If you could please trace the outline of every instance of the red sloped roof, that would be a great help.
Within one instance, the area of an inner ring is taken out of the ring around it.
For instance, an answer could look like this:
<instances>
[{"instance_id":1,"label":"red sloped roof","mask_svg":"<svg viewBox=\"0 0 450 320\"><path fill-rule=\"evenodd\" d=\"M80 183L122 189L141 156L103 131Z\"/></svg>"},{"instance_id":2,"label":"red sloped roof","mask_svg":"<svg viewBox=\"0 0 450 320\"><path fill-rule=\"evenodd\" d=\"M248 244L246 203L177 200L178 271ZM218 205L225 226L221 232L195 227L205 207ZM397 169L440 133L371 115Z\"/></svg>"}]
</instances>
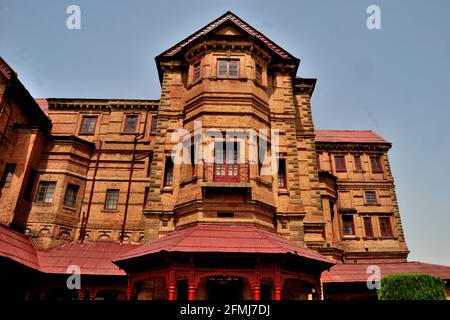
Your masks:
<instances>
[{"instance_id":1,"label":"red sloped roof","mask_svg":"<svg viewBox=\"0 0 450 320\"><path fill-rule=\"evenodd\" d=\"M200 224L179 229L169 234L165 237L148 244L143 245L125 254L116 261L120 261L161 252L191 252L232 253L284 254L289 253L306 258L327 263L331 265L335 263L320 254L292 241L287 240L275 233L254 225L216 225Z\"/></svg>"},{"instance_id":2,"label":"red sloped roof","mask_svg":"<svg viewBox=\"0 0 450 320\"><path fill-rule=\"evenodd\" d=\"M373 263L372 265L380 266L381 277L397 273L422 273L434 275L446 280L450 279L450 266L446 266L419 262L405 262L403 263ZM328 271L324 271L322 274L322 282L327 283L367 282L369 276L372 272L368 273L367 271L370 264L337 264Z\"/></svg>"},{"instance_id":3,"label":"red sloped roof","mask_svg":"<svg viewBox=\"0 0 450 320\"><path fill-rule=\"evenodd\" d=\"M315 130L315 138L316 142L329 142L336 143L340 142L345 143L390 143L372 130Z\"/></svg>"},{"instance_id":4,"label":"red sloped roof","mask_svg":"<svg viewBox=\"0 0 450 320\"><path fill-rule=\"evenodd\" d=\"M125 275L125 272L119 269L112 261L132 250L136 248L140 244L124 244L109 242L95 242L79 243L73 242L45 251L39 251L38 254L42 272L48 273L65 274L68 266L73 265L80 266L81 274L98 275Z\"/></svg>"},{"instance_id":5,"label":"red sloped roof","mask_svg":"<svg viewBox=\"0 0 450 320\"><path fill-rule=\"evenodd\" d=\"M47 99L43 98L35 98L35 100L44 113L48 116L48 111L49 107Z\"/></svg>"},{"instance_id":6,"label":"red sloped roof","mask_svg":"<svg viewBox=\"0 0 450 320\"><path fill-rule=\"evenodd\" d=\"M30 238L26 236L14 231L7 227L0 225L0 256L3 257L8 258L19 263L27 266L31 268L39 270L39 262L37 256L36 250Z\"/></svg>"}]
</instances>

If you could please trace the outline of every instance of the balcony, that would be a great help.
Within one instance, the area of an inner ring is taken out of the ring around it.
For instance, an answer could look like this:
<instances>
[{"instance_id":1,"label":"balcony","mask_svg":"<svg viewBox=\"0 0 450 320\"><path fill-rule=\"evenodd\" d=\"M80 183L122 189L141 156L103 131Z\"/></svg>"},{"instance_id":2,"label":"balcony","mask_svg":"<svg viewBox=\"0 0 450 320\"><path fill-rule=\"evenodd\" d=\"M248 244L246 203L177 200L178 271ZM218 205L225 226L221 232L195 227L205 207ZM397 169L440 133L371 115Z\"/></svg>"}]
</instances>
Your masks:
<instances>
[{"instance_id":1,"label":"balcony","mask_svg":"<svg viewBox=\"0 0 450 320\"><path fill-rule=\"evenodd\" d=\"M246 187L250 186L250 168L249 164L245 164L225 163L221 164L213 163L203 163L203 185L226 186Z\"/></svg>"}]
</instances>

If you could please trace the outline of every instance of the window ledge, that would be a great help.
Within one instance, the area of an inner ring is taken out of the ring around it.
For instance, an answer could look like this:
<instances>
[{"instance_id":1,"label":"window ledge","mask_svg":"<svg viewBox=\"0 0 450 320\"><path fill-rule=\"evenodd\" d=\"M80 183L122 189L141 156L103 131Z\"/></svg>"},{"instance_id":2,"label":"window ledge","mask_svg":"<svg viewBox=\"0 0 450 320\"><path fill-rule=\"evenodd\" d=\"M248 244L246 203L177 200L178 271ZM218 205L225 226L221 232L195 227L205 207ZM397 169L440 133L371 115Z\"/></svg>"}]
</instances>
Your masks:
<instances>
[{"instance_id":1,"label":"window ledge","mask_svg":"<svg viewBox=\"0 0 450 320\"><path fill-rule=\"evenodd\" d=\"M202 83L203 79L204 78L200 78L194 81L188 85L188 89L189 89L201 83Z\"/></svg>"},{"instance_id":2,"label":"window ledge","mask_svg":"<svg viewBox=\"0 0 450 320\"><path fill-rule=\"evenodd\" d=\"M95 134L95 132L90 133L88 132L79 132L78 135L79 135L94 136Z\"/></svg>"},{"instance_id":3,"label":"window ledge","mask_svg":"<svg viewBox=\"0 0 450 320\"><path fill-rule=\"evenodd\" d=\"M279 188L278 193L280 195L289 195L289 190L285 188Z\"/></svg>"},{"instance_id":4,"label":"window ledge","mask_svg":"<svg viewBox=\"0 0 450 320\"><path fill-rule=\"evenodd\" d=\"M249 79L246 77L235 77L237 78L231 77L224 77L212 76L214 77L210 77L207 79L214 81L221 80L225 80L242 81L246 81Z\"/></svg>"},{"instance_id":5,"label":"window ledge","mask_svg":"<svg viewBox=\"0 0 450 320\"><path fill-rule=\"evenodd\" d=\"M101 212L110 213L114 213L119 212L119 209L102 209Z\"/></svg>"},{"instance_id":6,"label":"window ledge","mask_svg":"<svg viewBox=\"0 0 450 320\"><path fill-rule=\"evenodd\" d=\"M380 237L377 239L382 240L398 240L398 237L391 236L393 237Z\"/></svg>"},{"instance_id":7,"label":"window ledge","mask_svg":"<svg viewBox=\"0 0 450 320\"><path fill-rule=\"evenodd\" d=\"M360 237L359 237L352 235L346 235L342 237L342 240L360 240Z\"/></svg>"},{"instance_id":8,"label":"window ledge","mask_svg":"<svg viewBox=\"0 0 450 320\"><path fill-rule=\"evenodd\" d=\"M37 201L33 203L33 205L38 206L48 207L52 207L53 206L53 202L49 203L45 202L37 202Z\"/></svg>"},{"instance_id":9,"label":"window ledge","mask_svg":"<svg viewBox=\"0 0 450 320\"><path fill-rule=\"evenodd\" d=\"M72 207L65 205L61 206L65 209L72 211L76 211L76 207Z\"/></svg>"},{"instance_id":10,"label":"window ledge","mask_svg":"<svg viewBox=\"0 0 450 320\"><path fill-rule=\"evenodd\" d=\"M173 192L173 188L171 187L164 187L161 189L161 193L171 193Z\"/></svg>"},{"instance_id":11,"label":"window ledge","mask_svg":"<svg viewBox=\"0 0 450 320\"><path fill-rule=\"evenodd\" d=\"M195 175L191 177L183 180L180 182L180 186L186 185L187 184L196 182L198 180L198 176Z\"/></svg>"},{"instance_id":12,"label":"window ledge","mask_svg":"<svg viewBox=\"0 0 450 320\"><path fill-rule=\"evenodd\" d=\"M254 80L255 85L261 88L266 91L267 91L268 88L260 82L254 79L253 82Z\"/></svg>"},{"instance_id":13,"label":"window ledge","mask_svg":"<svg viewBox=\"0 0 450 320\"><path fill-rule=\"evenodd\" d=\"M381 204L379 203L364 203L364 206L381 206Z\"/></svg>"},{"instance_id":14,"label":"window ledge","mask_svg":"<svg viewBox=\"0 0 450 320\"><path fill-rule=\"evenodd\" d=\"M363 237L363 240L379 240L379 237L374 237L376 236L372 237Z\"/></svg>"},{"instance_id":15,"label":"window ledge","mask_svg":"<svg viewBox=\"0 0 450 320\"><path fill-rule=\"evenodd\" d=\"M123 135L136 135L140 134L136 131L134 132L121 132L118 134Z\"/></svg>"}]
</instances>

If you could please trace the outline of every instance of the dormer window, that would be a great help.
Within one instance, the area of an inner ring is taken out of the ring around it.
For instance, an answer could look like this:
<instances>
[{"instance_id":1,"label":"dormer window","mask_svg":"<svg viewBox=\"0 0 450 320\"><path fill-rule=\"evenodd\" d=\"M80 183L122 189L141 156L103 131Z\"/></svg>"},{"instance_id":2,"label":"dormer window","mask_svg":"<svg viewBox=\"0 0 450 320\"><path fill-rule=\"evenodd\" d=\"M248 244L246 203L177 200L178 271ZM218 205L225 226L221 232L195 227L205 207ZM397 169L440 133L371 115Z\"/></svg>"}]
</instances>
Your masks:
<instances>
[{"instance_id":1,"label":"dormer window","mask_svg":"<svg viewBox=\"0 0 450 320\"><path fill-rule=\"evenodd\" d=\"M220 59L218 60L217 71L217 76L220 78L238 78L239 74L239 61L237 60L232 60Z\"/></svg>"}]
</instances>

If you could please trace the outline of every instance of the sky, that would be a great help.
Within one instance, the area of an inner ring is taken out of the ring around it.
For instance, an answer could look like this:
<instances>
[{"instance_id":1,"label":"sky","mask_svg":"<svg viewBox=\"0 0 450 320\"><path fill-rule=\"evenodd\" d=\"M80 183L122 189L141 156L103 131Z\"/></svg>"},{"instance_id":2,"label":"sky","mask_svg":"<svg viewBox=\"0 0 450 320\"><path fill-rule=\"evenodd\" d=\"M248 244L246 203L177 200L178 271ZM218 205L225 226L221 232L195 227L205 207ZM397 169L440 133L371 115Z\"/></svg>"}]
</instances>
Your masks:
<instances>
[{"instance_id":1,"label":"sky","mask_svg":"<svg viewBox=\"0 0 450 320\"><path fill-rule=\"evenodd\" d=\"M389 153L406 240L410 250L409 260L450 265L450 18L450 0L421 1L339 0L282 1L220 0L199 1L75 0L34 1L14 0L0 0L0 55L14 68L22 82L34 97L159 99L160 89L154 57L229 10L237 15L293 55L301 59L298 75L307 78L318 78L312 101L313 118L317 129L372 129L393 143L393 147ZM71 30L66 27L67 14L66 10L69 5L78 5L81 10L81 30ZM366 25L368 5L378 5L381 13L381 29L369 30Z\"/></svg>"}]
</instances>

